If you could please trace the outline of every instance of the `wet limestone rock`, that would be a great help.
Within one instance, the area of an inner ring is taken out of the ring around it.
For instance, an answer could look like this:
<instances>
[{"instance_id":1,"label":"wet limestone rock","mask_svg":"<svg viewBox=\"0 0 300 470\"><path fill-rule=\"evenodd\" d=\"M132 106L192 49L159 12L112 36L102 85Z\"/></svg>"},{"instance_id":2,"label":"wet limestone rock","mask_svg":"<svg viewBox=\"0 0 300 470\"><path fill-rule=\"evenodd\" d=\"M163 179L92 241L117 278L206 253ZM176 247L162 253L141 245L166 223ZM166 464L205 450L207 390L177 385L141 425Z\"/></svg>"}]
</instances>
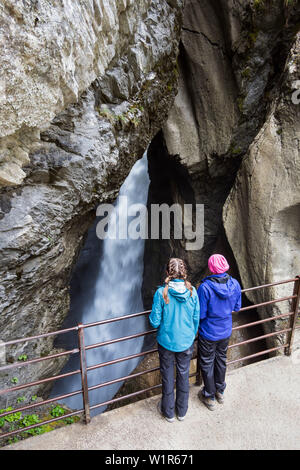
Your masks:
<instances>
[{"instance_id":1,"label":"wet limestone rock","mask_svg":"<svg viewBox=\"0 0 300 470\"><path fill-rule=\"evenodd\" d=\"M70 275L87 231L95 217L95 207L102 202L112 202L117 195L120 187L136 160L141 157L155 134L162 127L177 90L178 74L176 64L180 31L182 7L181 0L173 1L143 0L139 2L128 1L96 0L92 2L54 2L49 8L49 2L41 0L36 2L5 2L0 8L0 14L4 24L3 46L0 53L15 57L13 65L6 61L1 70L1 80L9 85L1 117L6 123L2 128L3 136L0 140L3 167L8 176L13 175L17 179L8 181L2 173L2 183L7 185L0 190L0 309L1 341L59 329L69 309L69 285ZM7 360L14 362L20 354L26 354L28 358L49 354L53 349L53 337L46 341L29 342L7 350ZM43 375L43 366L38 372L27 366L19 376L21 382ZM43 363L48 376L60 370L62 365L48 361ZM4 385L9 386L13 371L4 377ZM18 107L16 113L12 113L12 101ZM27 155L18 153L22 147Z\"/></svg>"},{"instance_id":2,"label":"wet limestone rock","mask_svg":"<svg viewBox=\"0 0 300 470\"><path fill-rule=\"evenodd\" d=\"M69 105L78 102L81 95L97 78L102 77L107 73L116 57L130 56L129 78L125 69L120 76L112 72L110 78L116 89L122 92L126 100L130 94L139 70L143 73L152 69L152 62L147 55L151 49L154 60L158 59L162 50L173 49L172 33L169 29L174 9L178 9L181 1L169 2L163 1L161 6L151 0L96 0L85 2L77 0L52 0L3 0L0 7L1 28L0 35L0 60L1 64L0 79L0 182L1 186L21 184L26 175L22 167L29 163L29 154L31 150L31 141L35 139L36 133L47 128L56 115ZM143 22L148 17L148 26ZM131 73L135 67L135 74Z\"/></svg>"},{"instance_id":3,"label":"wet limestone rock","mask_svg":"<svg viewBox=\"0 0 300 470\"><path fill-rule=\"evenodd\" d=\"M299 142L300 134L300 109L299 90L296 89L300 74L300 36L299 32L286 62L280 88L275 95L266 121L250 147L238 173L236 181L224 207L223 216L226 233L239 267L241 278L245 287L265 284L292 278L300 273L300 196L299 189L300 167ZM279 285L271 291L267 289L249 293L249 298L254 302L261 302L270 298L280 297L292 294L293 284ZM285 303L260 310L262 316L271 313L287 313L291 307Z\"/></svg>"},{"instance_id":4,"label":"wet limestone rock","mask_svg":"<svg viewBox=\"0 0 300 470\"><path fill-rule=\"evenodd\" d=\"M202 276L208 257L212 252L222 229L222 210L244 156L262 128L266 126L270 107L282 84L282 76L287 58L293 44L300 16L298 2L254 2L250 0L243 2L220 0L188 0L185 4L179 60L179 90L166 122L163 127L163 139L169 156L183 167L181 179L192 188L195 203L204 204L204 247L195 251L187 251L185 255L195 280ZM187 202L179 184L174 185L169 198L173 203L180 199ZM291 128L290 152L291 158L298 153L297 140ZM280 126L274 130L279 146L285 132ZM174 248L177 253L185 249L185 240L180 248ZM254 276L249 285L255 285L259 277ZM284 213L276 224L284 225ZM262 200L269 197L268 193L260 195ZM247 218L244 214L244 231L247 226ZM290 271L289 263L287 259L285 271ZM297 159L292 165L292 159L289 167L297 166ZM297 80L296 70L292 79ZM271 181L264 184L269 188ZM269 206L265 199L266 211Z\"/></svg>"}]
</instances>

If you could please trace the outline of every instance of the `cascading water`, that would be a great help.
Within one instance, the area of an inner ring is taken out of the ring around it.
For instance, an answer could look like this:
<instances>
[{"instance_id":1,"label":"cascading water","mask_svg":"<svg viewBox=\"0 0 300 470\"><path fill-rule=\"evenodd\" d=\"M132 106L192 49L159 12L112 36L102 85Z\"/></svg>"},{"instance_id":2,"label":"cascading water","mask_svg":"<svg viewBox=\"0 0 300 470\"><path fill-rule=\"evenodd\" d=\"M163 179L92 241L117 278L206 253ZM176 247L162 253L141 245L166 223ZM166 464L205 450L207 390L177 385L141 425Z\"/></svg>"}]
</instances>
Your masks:
<instances>
[{"instance_id":1,"label":"cascading water","mask_svg":"<svg viewBox=\"0 0 300 470\"><path fill-rule=\"evenodd\" d=\"M87 289L81 296L80 313L73 321L69 319L68 326L75 324L79 321L85 324L144 310L141 292L143 272L144 239L114 239L106 238L102 243L102 253L97 275L97 279L93 289ZM115 213L118 217L110 216L108 223L110 230L114 230L114 223L118 227L127 223L129 226L130 220L123 204L127 203L128 207L134 204L147 204L149 181L147 159L146 153L134 166L121 188L115 204ZM85 329L85 344L88 345L144 331L146 327L147 318L142 316L134 318ZM143 345L143 337L92 349L87 352L87 362L88 366L108 361L140 352ZM88 385L91 386L127 375L138 365L139 358L104 367L88 372ZM76 390L81 388L80 374L68 378L59 380L55 383L51 395L53 397ZM91 405L104 402L112 398L121 386L122 382L112 385L103 387L90 392L89 397ZM63 400L66 405L73 409L82 409L82 399L80 394ZM63 372L67 372L78 368L78 357L72 357L64 368ZM96 413L104 411L105 407L98 407ZM83 290L86 284L82 281ZM95 225L91 230L95 231Z\"/></svg>"}]
</instances>

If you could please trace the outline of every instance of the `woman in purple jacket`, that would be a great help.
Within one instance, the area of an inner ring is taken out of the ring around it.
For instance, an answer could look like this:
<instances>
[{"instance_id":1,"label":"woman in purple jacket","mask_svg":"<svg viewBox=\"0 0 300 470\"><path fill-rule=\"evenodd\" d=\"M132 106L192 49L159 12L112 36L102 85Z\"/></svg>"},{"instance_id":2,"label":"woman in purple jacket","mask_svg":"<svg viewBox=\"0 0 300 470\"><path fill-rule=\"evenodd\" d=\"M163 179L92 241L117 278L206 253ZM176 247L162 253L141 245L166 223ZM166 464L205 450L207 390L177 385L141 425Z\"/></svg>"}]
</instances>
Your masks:
<instances>
[{"instance_id":1,"label":"woman in purple jacket","mask_svg":"<svg viewBox=\"0 0 300 470\"><path fill-rule=\"evenodd\" d=\"M241 288L239 282L227 274L229 267L228 263L224 256L217 254L213 254L208 261L208 265L211 275L203 279L198 289L198 293L200 305L200 322L198 342L198 350L200 366L204 383L204 386L199 395L200 400L211 410L215 410L215 397L219 403L223 403L224 398L226 367L226 359L229 340L232 332L232 311L239 311L241 307Z\"/></svg>"}]
</instances>

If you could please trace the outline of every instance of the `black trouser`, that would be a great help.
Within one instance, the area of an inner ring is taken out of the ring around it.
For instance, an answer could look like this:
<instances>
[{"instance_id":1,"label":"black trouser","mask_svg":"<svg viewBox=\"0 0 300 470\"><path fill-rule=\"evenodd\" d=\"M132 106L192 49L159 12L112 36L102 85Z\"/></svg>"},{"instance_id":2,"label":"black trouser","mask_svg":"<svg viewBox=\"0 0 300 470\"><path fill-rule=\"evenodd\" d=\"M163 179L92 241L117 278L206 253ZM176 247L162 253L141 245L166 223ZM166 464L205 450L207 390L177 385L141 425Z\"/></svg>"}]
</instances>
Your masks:
<instances>
[{"instance_id":1,"label":"black trouser","mask_svg":"<svg viewBox=\"0 0 300 470\"><path fill-rule=\"evenodd\" d=\"M226 369L226 360L229 338L230 337L216 341L211 341L199 335L198 340L198 352L200 365L204 386L203 393L205 397L214 397L216 392L224 392L226 385L225 381Z\"/></svg>"},{"instance_id":2,"label":"black trouser","mask_svg":"<svg viewBox=\"0 0 300 470\"><path fill-rule=\"evenodd\" d=\"M185 416L188 408L189 386L189 372L190 362L193 351L193 344L187 350L180 352L173 352L166 349L159 344L158 345L158 349L160 361L160 368L162 379L162 401L161 410L164 415L169 418L173 418L175 414L175 407L179 416ZM174 397L174 364L176 364L176 403Z\"/></svg>"}]
</instances>

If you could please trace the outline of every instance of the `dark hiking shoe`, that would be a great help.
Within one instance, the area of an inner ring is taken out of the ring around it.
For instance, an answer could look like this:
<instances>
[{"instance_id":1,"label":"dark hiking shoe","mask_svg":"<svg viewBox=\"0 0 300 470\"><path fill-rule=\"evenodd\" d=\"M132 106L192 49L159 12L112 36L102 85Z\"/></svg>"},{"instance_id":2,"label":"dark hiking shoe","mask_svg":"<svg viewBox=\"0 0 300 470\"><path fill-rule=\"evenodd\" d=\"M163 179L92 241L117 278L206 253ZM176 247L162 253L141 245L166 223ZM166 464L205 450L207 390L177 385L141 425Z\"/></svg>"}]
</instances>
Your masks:
<instances>
[{"instance_id":1,"label":"dark hiking shoe","mask_svg":"<svg viewBox=\"0 0 300 470\"><path fill-rule=\"evenodd\" d=\"M175 417L171 418L166 417L163 413L161 409L161 400L160 400L157 405L157 408L161 416L167 420L167 421L171 423L175 421Z\"/></svg>"},{"instance_id":2,"label":"dark hiking shoe","mask_svg":"<svg viewBox=\"0 0 300 470\"><path fill-rule=\"evenodd\" d=\"M219 404L223 404L224 402L224 392L219 392L217 391L215 395L216 398Z\"/></svg>"},{"instance_id":3,"label":"dark hiking shoe","mask_svg":"<svg viewBox=\"0 0 300 470\"><path fill-rule=\"evenodd\" d=\"M216 405L215 400L214 398L209 397L205 397L202 393L202 391L201 390L198 394L198 398L202 401L207 408L212 411L215 410Z\"/></svg>"}]
</instances>

